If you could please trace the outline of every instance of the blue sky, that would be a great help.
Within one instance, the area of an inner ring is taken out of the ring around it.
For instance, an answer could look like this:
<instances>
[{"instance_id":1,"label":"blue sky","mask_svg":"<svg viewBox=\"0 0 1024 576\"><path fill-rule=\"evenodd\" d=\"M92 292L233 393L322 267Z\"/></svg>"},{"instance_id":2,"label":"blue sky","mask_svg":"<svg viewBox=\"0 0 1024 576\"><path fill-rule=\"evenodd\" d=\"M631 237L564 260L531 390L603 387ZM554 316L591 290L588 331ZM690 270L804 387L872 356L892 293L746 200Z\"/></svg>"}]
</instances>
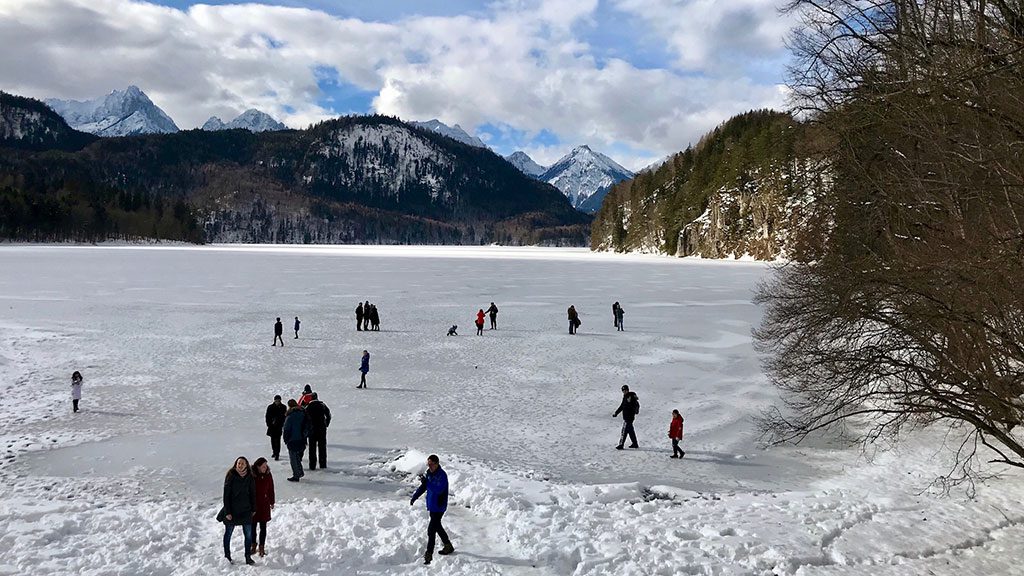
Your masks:
<instances>
[{"instance_id":1,"label":"blue sky","mask_svg":"<svg viewBox=\"0 0 1024 576\"><path fill-rule=\"evenodd\" d=\"M10 58L0 58L0 76L10 80L10 88L37 97L89 98L136 83L182 127L198 126L213 114L227 119L249 107L260 108L296 128L335 115L379 112L411 120L437 119L462 126L504 155L521 148L547 165L576 145L586 143L634 169L684 148L726 118L754 107L784 107L783 74L786 56L782 41L789 24L777 13L778 0L501 0L490 2L463 0L278 0L249 4L220 0L199 3L182 0L7 0L17 5L0 12L0 29L13 38Z\"/></svg>"}]
</instances>

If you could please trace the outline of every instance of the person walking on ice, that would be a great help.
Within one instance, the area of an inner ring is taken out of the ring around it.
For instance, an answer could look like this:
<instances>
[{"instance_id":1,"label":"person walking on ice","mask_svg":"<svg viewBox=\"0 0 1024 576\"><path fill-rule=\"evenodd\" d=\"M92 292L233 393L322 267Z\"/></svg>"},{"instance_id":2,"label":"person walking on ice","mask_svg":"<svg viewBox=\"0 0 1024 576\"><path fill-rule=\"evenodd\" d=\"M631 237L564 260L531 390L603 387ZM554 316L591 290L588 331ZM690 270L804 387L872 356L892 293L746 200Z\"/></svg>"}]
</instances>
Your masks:
<instances>
[{"instance_id":1,"label":"person walking on ice","mask_svg":"<svg viewBox=\"0 0 1024 576\"><path fill-rule=\"evenodd\" d=\"M83 378L80 372L76 370L73 373L71 380L71 389L73 409L73 413L77 413L79 410L79 402L81 399L82 386L83 382Z\"/></svg>"},{"instance_id":2,"label":"person walking on ice","mask_svg":"<svg viewBox=\"0 0 1024 576\"><path fill-rule=\"evenodd\" d=\"M684 420L678 410L672 409L672 418L668 435L671 440L673 451L671 458L681 458L685 456L685 452L678 446L683 436L683 428Z\"/></svg>"},{"instance_id":3,"label":"person walking on ice","mask_svg":"<svg viewBox=\"0 0 1024 576\"><path fill-rule=\"evenodd\" d=\"M498 310L494 302L490 302L490 306L486 311L489 316L490 322L490 329L495 331L496 327L496 318Z\"/></svg>"},{"instance_id":4,"label":"person walking on ice","mask_svg":"<svg viewBox=\"0 0 1024 576\"><path fill-rule=\"evenodd\" d=\"M484 326L485 313L484 313L483 309L479 309L476 318L475 323L477 330L477 335L482 335Z\"/></svg>"},{"instance_id":5,"label":"person walking on ice","mask_svg":"<svg viewBox=\"0 0 1024 576\"><path fill-rule=\"evenodd\" d=\"M231 537L236 526L241 526L243 531L245 563L250 565L255 564L251 557L252 553L253 533L253 517L256 505L255 485L248 460L244 457L238 457L234 465L226 472L223 491L223 506L217 517L218 521L225 522L225 531L223 539L223 549L225 558L233 563L230 551L230 545Z\"/></svg>"},{"instance_id":6,"label":"person walking on ice","mask_svg":"<svg viewBox=\"0 0 1024 576\"><path fill-rule=\"evenodd\" d=\"M620 440L615 449L622 450L624 447L624 443L628 435L631 441L630 448L639 448L633 425L636 415L640 410L640 406L638 398L635 393L630 391L628 385L624 385L620 388L623 394L623 398L617 410L613 413L613 417L617 417L621 412L623 423Z\"/></svg>"},{"instance_id":7,"label":"person walking on ice","mask_svg":"<svg viewBox=\"0 0 1024 576\"><path fill-rule=\"evenodd\" d=\"M288 409L283 431L283 438L289 453L289 459L293 475L286 480L297 483L304 474L302 467L302 460L309 433L304 411L293 398L288 403Z\"/></svg>"},{"instance_id":8,"label":"person walking on ice","mask_svg":"<svg viewBox=\"0 0 1024 576\"><path fill-rule=\"evenodd\" d=\"M361 372L361 376L360 383L356 388L366 388L366 375L369 371L369 367L370 355L367 350L363 350L361 360L361 364L359 370Z\"/></svg>"},{"instance_id":9,"label":"person walking on ice","mask_svg":"<svg viewBox=\"0 0 1024 576\"><path fill-rule=\"evenodd\" d=\"M294 339L298 339L299 337L298 335L300 327L300 321L298 317L296 315L294 322L294 332L295 334Z\"/></svg>"},{"instance_id":10,"label":"person walking on ice","mask_svg":"<svg viewBox=\"0 0 1024 576\"><path fill-rule=\"evenodd\" d=\"M274 342L271 346L276 346L279 340L282 347L284 346L283 339L283 325L280 317L278 317L274 326Z\"/></svg>"},{"instance_id":11,"label":"person walking on ice","mask_svg":"<svg viewBox=\"0 0 1024 576\"><path fill-rule=\"evenodd\" d=\"M421 478L421 484L409 500L412 506L420 496L426 493L426 505L429 515L427 548L424 557L424 565L431 564L435 543L435 536L440 536L443 546L439 553L441 555L448 555L455 551L447 534L442 525L442 518L447 509L449 489L448 479L445 471L440 467L438 456L433 454L427 457L427 471Z\"/></svg>"}]
</instances>

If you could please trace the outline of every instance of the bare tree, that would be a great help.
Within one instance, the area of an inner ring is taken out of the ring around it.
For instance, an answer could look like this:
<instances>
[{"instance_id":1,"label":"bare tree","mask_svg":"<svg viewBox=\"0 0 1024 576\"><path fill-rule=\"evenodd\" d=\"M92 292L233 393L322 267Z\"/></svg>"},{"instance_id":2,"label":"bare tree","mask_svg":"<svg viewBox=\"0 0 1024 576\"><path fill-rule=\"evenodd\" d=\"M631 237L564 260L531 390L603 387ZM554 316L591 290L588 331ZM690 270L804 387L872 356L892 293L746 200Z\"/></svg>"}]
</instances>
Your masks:
<instances>
[{"instance_id":1,"label":"bare tree","mask_svg":"<svg viewBox=\"0 0 1024 576\"><path fill-rule=\"evenodd\" d=\"M906 428L941 423L970 432L957 461L966 474L980 444L991 449L996 461L1024 469L1024 440L1018 427L1024 420L1024 35L1024 3L1019 0L794 0L789 7L804 19L790 42L798 58L790 80L798 107L828 131L831 183L820 206L829 225L816 228L804 243L819 247L802 253L803 261L786 266L760 288L758 301L766 305L765 320L755 333L770 379L783 390L784 408L765 416L764 425L777 441L799 440L814 431L843 425L862 441L898 437Z\"/></svg>"}]
</instances>

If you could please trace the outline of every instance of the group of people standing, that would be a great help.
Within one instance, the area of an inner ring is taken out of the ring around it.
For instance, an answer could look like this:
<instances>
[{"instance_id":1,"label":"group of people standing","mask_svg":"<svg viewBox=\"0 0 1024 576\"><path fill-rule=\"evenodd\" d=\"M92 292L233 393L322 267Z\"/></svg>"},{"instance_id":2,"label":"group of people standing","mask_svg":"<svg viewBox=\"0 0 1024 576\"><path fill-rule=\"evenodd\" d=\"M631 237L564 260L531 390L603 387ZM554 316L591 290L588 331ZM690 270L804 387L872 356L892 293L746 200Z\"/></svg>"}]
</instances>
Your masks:
<instances>
[{"instance_id":1,"label":"group of people standing","mask_svg":"<svg viewBox=\"0 0 1024 576\"><path fill-rule=\"evenodd\" d=\"M282 347L284 346L283 339L283 324L280 317L277 317L274 327L274 341L272 346L277 346L279 341ZM294 331L294 339L298 339L301 322L297 315L294 319L294 323L293 327Z\"/></svg>"},{"instance_id":2,"label":"group of people standing","mask_svg":"<svg viewBox=\"0 0 1024 576\"><path fill-rule=\"evenodd\" d=\"M314 471L318 466L322 469L327 467L326 437L331 421L331 412L325 403L320 400L317 393L312 391L310 385L306 385L298 400L290 398L285 406L280 395L276 395L273 402L266 409L265 420L271 443L272 458L279 461L282 438L288 451L292 474L287 480L297 483L304 474L302 461L305 450L309 448L309 468Z\"/></svg>"},{"instance_id":3,"label":"group of people standing","mask_svg":"<svg viewBox=\"0 0 1024 576\"><path fill-rule=\"evenodd\" d=\"M244 551L245 563L249 565L256 564L251 557L258 553L261 557L265 556L265 548L267 525L271 518L271 511L275 506L275 497L273 477L267 460L261 457L251 466L245 457L240 456L226 473L224 482L222 507L217 516L217 520L224 523L223 551L226 559L232 563L230 543L235 527L241 526L244 537ZM258 543L255 537L254 528L258 530Z\"/></svg>"},{"instance_id":4,"label":"group of people standing","mask_svg":"<svg viewBox=\"0 0 1024 576\"><path fill-rule=\"evenodd\" d=\"M376 305L366 301L363 303L358 304L355 310L357 331L380 331L380 319L378 310Z\"/></svg>"},{"instance_id":5,"label":"group of people standing","mask_svg":"<svg viewBox=\"0 0 1024 576\"><path fill-rule=\"evenodd\" d=\"M489 307L486 311L483 309L479 309L477 313L475 323L477 330L477 335L482 335L485 323L485 314L490 318L490 329L493 330L497 329L497 325L496 318L498 313L498 309L494 302L491 302ZM458 327L453 325L453 329ZM448 335L454 335L452 332Z\"/></svg>"}]
</instances>

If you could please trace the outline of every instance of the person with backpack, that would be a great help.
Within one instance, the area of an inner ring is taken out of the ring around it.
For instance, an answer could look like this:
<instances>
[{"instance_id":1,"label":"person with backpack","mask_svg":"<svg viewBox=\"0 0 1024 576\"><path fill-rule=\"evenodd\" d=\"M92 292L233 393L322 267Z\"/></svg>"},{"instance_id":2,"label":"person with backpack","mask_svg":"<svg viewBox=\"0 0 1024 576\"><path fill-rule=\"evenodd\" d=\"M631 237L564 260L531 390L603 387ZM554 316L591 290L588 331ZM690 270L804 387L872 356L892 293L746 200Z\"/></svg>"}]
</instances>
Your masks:
<instances>
[{"instance_id":1,"label":"person with backpack","mask_svg":"<svg viewBox=\"0 0 1024 576\"><path fill-rule=\"evenodd\" d=\"M286 480L297 483L304 474L302 467L302 460L309 434L308 424L303 410L294 399L289 399L288 404L288 409L283 429L283 438L289 453L289 459L293 475Z\"/></svg>"},{"instance_id":2,"label":"person with backpack","mask_svg":"<svg viewBox=\"0 0 1024 576\"><path fill-rule=\"evenodd\" d=\"M490 329L492 330L496 329L496 318L498 310L494 302L491 302L489 307L486 312L488 313L490 321Z\"/></svg>"},{"instance_id":3,"label":"person with backpack","mask_svg":"<svg viewBox=\"0 0 1024 576\"><path fill-rule=\"evenodd\" d=\"M299 338L298 334L300 329L300 321L298 317L296 315L294 322L294 332L295 334L294 339L298 339Z\"/></svg>"},{"instance_id":4,"label":"person with backpack","mask_svg":"<svg viewBox=\"0 0 1024 576\"><path fill-rule=\"evenodd\" d=\"M226 525L223 540L224 557L233 564L230 549L231 537L236 526L242 526L244 538L245 563L249 565L255 564L251 556L252 543L253 539L252 527L253 517L256 505L255 485L248 460L244 457L238 457L233 466L226 472L223 491L223 506L216 519Z\"/></svg>"},{"instance_id":5,"label":"person with backpack","mask_svg":"<svg viewBox=\"0 0 1024 576\"><path fill-rule=\"evenodd\" d=\"M257 538L253 538L250 556L258 552L260 557L265 557L265 548L267 524L271 519L271 512L275 506L275 493L273 477L269 467L268 461L260 456L253 465L253 472L255 491L255 510L253 518L254 526L258 535L258 548L257 544Z\"/></svg>"},{"instance_id":6,"label":"person with backpack","mask_svg":"<svg viewBox=\"0 0 1024 576\"><path fill-rule=\"evenodd\" d=\"M281 321L280 317L278 317L274 326L274 341L272 346L277 346L278 341L280 341L282 347L284 346L283 341L283 325Z\"/></svg>"},{"instance_id":7,"label":"person with backpack","mask_svg":"<svg viewBox=\"0 0 1024 576\"><path fill-rule=\"evenodd\" d=\"M681 458L685 456L685 452L679 446L680 441L682 440L684 419L677 409L672 409L672 418L668 435L671 440L673 451L671 458Z\"/></svg>"},{"instance_id":8,"label":"person with backpack","mask_svg":"<svg viewBox=\"0 0 1024 576\"><path fill-rule=\"evenodd\" d=\"M485 314L483 309L479 309L476 318L475 323L477 330L477 335L482 335L483 331L484 325Z\"/></svg>"},{"instance_id":9,"label":"person with backpack","mask_svg":"<svg viewBox=\"0 0 1024 576\"><path fill-rule=\"evenodd\" d=\"M275 461L279 459L282 434L287 408L282 402L282 397L279 395L275 395L274 400L266 409L265 419L267 427L267 436L271 438L272 456Z\"/></svg>"},{"instance_id":10,"label":"person with backpack","mask_svg":"<svg viewBox=\"0 0 1024 576\"><path fill-rule=\"evenodd\" d=\"M567 313L569 324L569 334L573 335L576 334L578 328L581 324L578 313L575 308L574 305L570 305L567 311Z\"/></svg>"},{"instance_id":11,"label":"person with backpack","mask_svg":"<svg viewBox=\"0 0 1024 576\"><path fill-rule=\"evenodd\" d=\"M437 455L431 454L427 459L427 472L420 477L421 484L409 500L412 506L420 496L426 493L426 505L429 515L427 548L424 557L424 565L431 564L435 543L435 536L440 536L443 546L439 553L441 555L448 555L455 551L447 534L442 525L442 518L446 511L448 502L449 486L446 472L439 466L439 459Z\"/></svg>"},{"instance_id":12,"label":"person with backpack","mask_svg":"<svg viewBox=\"0 0 1024 576\"><path fill-rule=\"evenodd\" d=\"M366 375L369 371L369 364L370 356L368 350L363 350L359 371L361 372L361 378L360 383L356 388L366 388Z\"/></svg>"},{"instance_id":13,"label":"person with backpack","mask_svg":"<svg viewBox=\"0 0 1024 576\"><path fill-rule=\"evenodd\" d=\"M81 398L83 378L80 372L76 370L73 373L71 380L71 390L72 396L73 412L76 413L79 411L79 402Z\"/></svg>"},{"instance_id":14,"label":"person with backpack","mask_svg":"<svg viewBox=\"0 0 1024 576\"><path fill-rule=\"evenodd\" d=\"M315 470L319 459L320 469L326 468L327 456L326 433L331 421L331 413L327 405L318 399L318 395L314 392L312 396L312 400L305 408L310 430L308 441L309 457L309 470Z\"/></svg>"},{"instance_id":15,"label":"person with backpack","mask_svg":"<svg viewBox=\"0 0 1024 576\"><path fill-rule=\"evenodd\" d=\"M630 448L639 448L633 424L636 416L640 410L640 405L638 397L635 393L630 391L628 385L623 385L621 388L623 395L620 405L613 414L613 417L617 417L621 412L623 423L620 440L615 449L622 450L624 447L624 443L628 435L631 441Z\"/></svg>"}]
</instances>

